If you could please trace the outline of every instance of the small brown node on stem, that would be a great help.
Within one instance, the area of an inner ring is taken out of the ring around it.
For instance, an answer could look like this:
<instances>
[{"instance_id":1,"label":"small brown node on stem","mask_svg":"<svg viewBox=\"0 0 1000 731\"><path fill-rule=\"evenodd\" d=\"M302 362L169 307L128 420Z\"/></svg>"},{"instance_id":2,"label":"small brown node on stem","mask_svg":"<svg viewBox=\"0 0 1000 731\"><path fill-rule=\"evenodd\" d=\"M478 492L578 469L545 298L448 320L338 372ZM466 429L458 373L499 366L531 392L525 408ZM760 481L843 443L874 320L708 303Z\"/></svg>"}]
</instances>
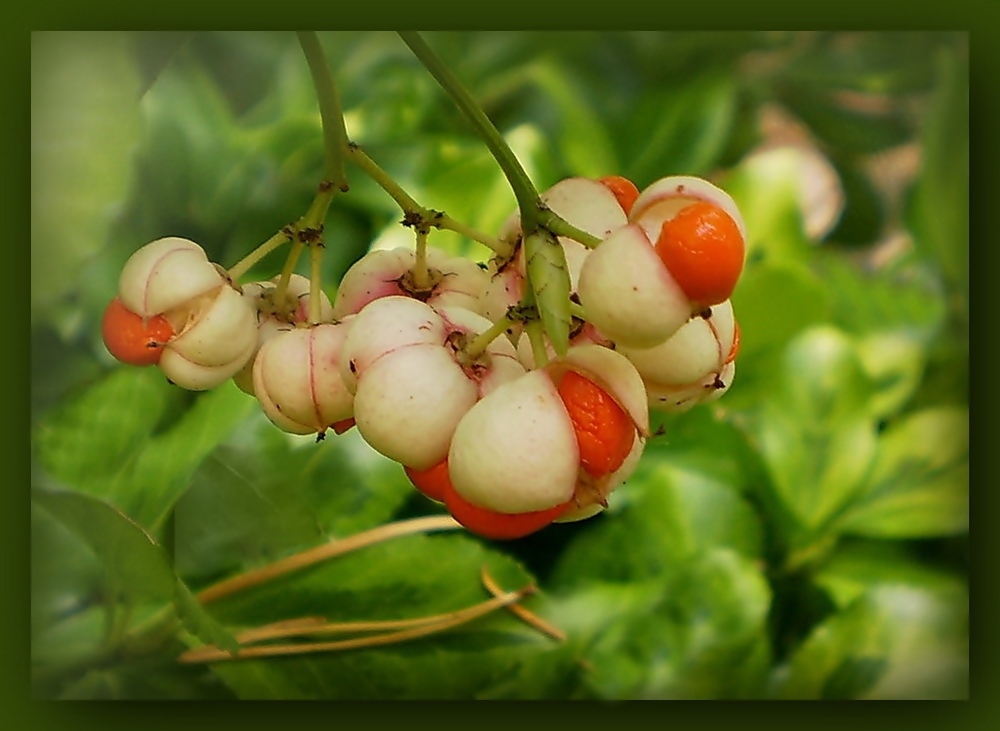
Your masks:
<instances>
[{"instance_id":1,"label":"small brown node on stem","mask_svg":"<svg viewBox=\"0 0 1000 731\"><path fill-rule=\"evenodd\" d=\"M419 212L411 211L405 212L401 223L404 227L415 228L419 226L423 222L423 218Z\"/></svg>"},{"instance_id":2,"label":"small brown node on stem","mask_svg":"<svg viewBox=\"0 0 1000 731\"><path fill-rule=\"evenodd\" d=\"M319 192L326 192L332 189L334 185L333 180L323 180L319 185Z\"/></svg>"},{"instance_id":3,"label":"small brown node on stem","mask_svg":"<svg viewBox=\"0 0 1000 731\"><path fill-rule=\"evenodd\" d=\"M320 226L301 229L298 233L298 237L299 241L305 244L314 244L322 245L322 239L321 239L324 228L321 224Z\"/></svg>"}]
</instances>

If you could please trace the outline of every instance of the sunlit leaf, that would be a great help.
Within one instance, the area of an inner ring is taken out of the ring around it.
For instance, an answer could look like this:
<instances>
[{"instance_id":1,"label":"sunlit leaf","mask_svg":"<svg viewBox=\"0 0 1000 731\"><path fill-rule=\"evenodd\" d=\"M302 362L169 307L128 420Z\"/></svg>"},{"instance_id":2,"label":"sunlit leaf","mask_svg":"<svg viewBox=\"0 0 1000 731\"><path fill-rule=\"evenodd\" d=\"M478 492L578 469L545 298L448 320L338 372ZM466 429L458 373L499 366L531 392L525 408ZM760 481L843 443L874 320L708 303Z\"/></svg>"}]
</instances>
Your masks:
<instances>
[{"instance_id":1,"label":"sunlit leaf","mask_svg":"<svg viewBox=\"0 0 1000 731\"><path fill-rule=\"evenodd\" d=\"M780 497L807 529L816 530L864 486L876 448L875 424L862 410L872 388L852 343L843 334L831 328L818 328L807 331L794 341L785 353L781 374L782 385L763 406L750 431L750 437L758 444Z\"/></svg>"},{"instance_id":2,"label":"sunlit leaf","mask_svg":"<svg viewBox=\"0 0 1000 731\"><path fill-rule=\"evenodd\" d=\"M841 526L845 531L865 536L899 538L950 535L967 531L969 518L969 433L968 412L958 408L938 408L918 412L890 426L880 437L878 451L866 494L852 506L842 520Z\"/></svg>"},{"instance_id":3,"label":"sunlit leaf","mask_svg":"<svg viewBox=\"0 0 1000 731\"><path fill-rule=\"evenodd\" d=\"M696 555L675 573L655 579L612 584L586 579L578 590L556 602L553 615L575 634L586 638L585 658L592 667L586 682L600 697L610 699L746 697L756 694L761 669L769 662L763 627L770 601L768 585L749 561L728 550L717 549Z\"/></svg>"},{"instance_id":4,"label":"sunlit leaf","mask_svg":"<svg viewBox=\"0 0 1000 731\"><path fill-rule=\"evenodd\" d=\"M967 608L945 596L902 585L883 585L868 591L843 610L817 628L783 668L776 673L772 689L774 697L786 699L837 699L863 697L880 698L963 698L967 692L967 650L961 639Z\"/></svg>"}]
</instances>

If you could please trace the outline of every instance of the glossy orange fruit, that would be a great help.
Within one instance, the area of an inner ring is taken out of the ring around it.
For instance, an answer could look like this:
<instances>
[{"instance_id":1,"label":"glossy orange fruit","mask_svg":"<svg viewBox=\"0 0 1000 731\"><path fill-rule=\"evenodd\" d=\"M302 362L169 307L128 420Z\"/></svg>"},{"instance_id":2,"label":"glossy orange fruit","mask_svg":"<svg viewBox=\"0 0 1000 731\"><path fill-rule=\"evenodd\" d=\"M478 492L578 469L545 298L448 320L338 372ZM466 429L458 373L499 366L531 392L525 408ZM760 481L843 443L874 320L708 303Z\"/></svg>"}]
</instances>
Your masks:
<instances>
[{"instance_id":1,"label":"glossy orange fruit","mask_svg":"<svg viewBox=\"0 0 1000 731\"><path fill-rule=\"evenodd\" d=\"M627 178L620 176L608 176L599 179L599 181L612 192L626 214L629 214L639 194L637 187Z\"/></svg>"},{"instance_id":2,"label":"glossy orange fruit","mask_svg":"<svg viewBox=\"0 0 1000 731\"><path fill-rule=\"evenodd\" d=\"M698 202L685 207L663 225L655 246L657 253L680 287L698 309L722 303L731 296L742 271L745 253L745 242L737 224L723 209L706 202Z\"/></svg>"},{"instance_id":3,"label":"glossy orange fruit","mask_svg":"<svg viewBox=\"0 0 1000 731\"><path fill-rule=\"evenodd\" d=\"M600 477L615 471L620 467L632 449L636 431L634 423L621 406L607 393L596 384L578 373L569 370L562 378L557 389L571 419L579 445L581 465L591 476Z\"/></svg>"},{"instance_id":4,"label":"glossy orange fruit","mask_svg":"<svg viewBox=\"0 0 1000 731\"><path fill-rule=\"evenodd\" d=\"M447 459L446 459L426 470L418 471L408 467L404 467L404 471L412 484L422 493L429 498L438 502L444 502L445 489L450 487L450 482Z\"/></svg>"},{"instance_id":5,"label":"glossy orange fruit","mask_svg":"<svg viewBox=\"0 0 1000 731\"><path fill-rule=\"evenodd\" d=\"M144 321L142 317L128 310L116 296L109 304L102 318L102 336L108 350L118 361L137 366L153 365L159 362L164 347L174 336L173 328L161 314Z\"/></svg>"},{"instance_id":6,"label":"glossy orange fruit","mask_svg":"<svg viewBox=\"0 0 1000 731\"><path fill-rule=\"evenodd\" d=\"M454 519L472 533L493 540L512 540L526 536L545 527L571 507L573 500L542 510L515 514L499 513L473 504L462 498L448 480L444 494L444 503Z\"/></svg>"}]
</instances>

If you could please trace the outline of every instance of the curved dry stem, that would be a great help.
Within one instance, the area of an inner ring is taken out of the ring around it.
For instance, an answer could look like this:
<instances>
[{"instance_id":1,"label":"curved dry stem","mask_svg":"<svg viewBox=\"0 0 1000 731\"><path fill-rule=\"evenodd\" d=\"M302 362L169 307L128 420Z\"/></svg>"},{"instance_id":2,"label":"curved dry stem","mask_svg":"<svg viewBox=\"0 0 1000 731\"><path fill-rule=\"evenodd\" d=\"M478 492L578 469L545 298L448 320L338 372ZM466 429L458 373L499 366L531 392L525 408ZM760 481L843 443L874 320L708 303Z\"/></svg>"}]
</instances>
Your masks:
<instances>
[{"instance_id":1,"label":"curved dry stem","mask_svg":"<svg viewBox=\"0 0 1000 731\"><path fill-rule=\"evenodd\" d=\"M537 615L519 604L511 604L506 607L510 612L548 636L558 641L566 641L566 635L563 631L547 622ZM504 592L494 581L484 565L481 570L481 576L484 587L495 597L503 596Z\"/></svg>"},{"instance_id":2,"label":"curved dry stem","mask_svg":"<svg viewBox=\"0 0 1000 731\"><path fill-rule=\"evenodd\" d=\"M412 534L461 528L460 524L449 516L431 516L388 524L342 539L333 541L296 554L263 567L246 572L206 588L197 595L199 602L206 604L331 558L394 538Z\"/></svg>"},{"instance_id":3,"label":"curved dry stem","mask_svg":"<svg viewBox=\"0 0 1000 731\"><path fill-rule=\"evenodd\" d=\"M182 654L177 660L184 663L199 663L259 657L267 657L339 651L394 644L435 634L469 622L505 606L509 606L535 590L532 585L518 591L505 593L471 607L444 615L441 621L425 622L418 626L403 630L379 635L326 642L271 645L243 648L233 655L212 646L195 648Z\"/></svg>"}]
</instances>

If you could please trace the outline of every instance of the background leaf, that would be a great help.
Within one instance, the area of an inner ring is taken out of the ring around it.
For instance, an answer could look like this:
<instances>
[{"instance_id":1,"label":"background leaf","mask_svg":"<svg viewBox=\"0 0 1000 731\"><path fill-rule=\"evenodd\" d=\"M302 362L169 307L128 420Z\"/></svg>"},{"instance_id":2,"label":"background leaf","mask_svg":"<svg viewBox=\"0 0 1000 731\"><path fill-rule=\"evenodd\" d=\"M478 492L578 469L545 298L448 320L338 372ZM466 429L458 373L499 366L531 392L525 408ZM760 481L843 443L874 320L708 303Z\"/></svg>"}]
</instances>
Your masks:
<instances>
[{"instance_id":1,"label":"background leaf","mask_svg":"<svg viewBox=\"0 0 1000 731\"><path fill-rule=\"evenodd\" d=\"M969 517L968 412L955 408L920 411L890 426L881 437L868 491L843 517L842 526L846 532L877 537L919 537L960 533L967 530Z\"/></svg>"}]
</instances>

